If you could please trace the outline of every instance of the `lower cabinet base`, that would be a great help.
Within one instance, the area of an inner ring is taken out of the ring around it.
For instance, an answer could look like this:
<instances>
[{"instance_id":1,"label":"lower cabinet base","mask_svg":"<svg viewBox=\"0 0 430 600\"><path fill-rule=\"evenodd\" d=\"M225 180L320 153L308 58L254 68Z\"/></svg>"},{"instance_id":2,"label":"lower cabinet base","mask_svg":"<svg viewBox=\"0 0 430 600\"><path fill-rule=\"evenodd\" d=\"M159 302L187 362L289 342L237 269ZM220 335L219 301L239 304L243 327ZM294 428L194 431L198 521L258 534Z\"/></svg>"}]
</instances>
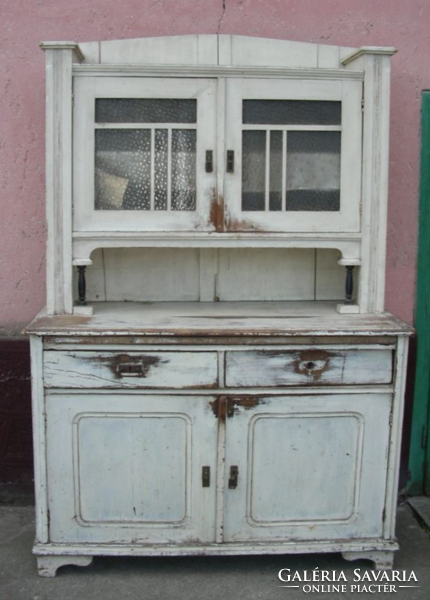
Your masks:
<instances>
[{"instance_id":1,"label":"lower cabinet base","mask_svg":"<svg viewBox=\"0 0 430 600\"><path fill-rule=\"evenodd\" d=\"M63 566L70 565L80 566L82 567L89 566L93 560L93 556L67 555L58 556L56 555L48 555L44 556L38 556L37 559L38 572L41 577L55 577L57 569Z\"/></svg>"},{"instance_id":2,"label":"lower cabinet base","mask_svg":"<svg viewBox=\"0 0 430 600\"><path fill-rule=\"evenodd\" d=\"M324 542L289 542L281 544L214 544L194 546L169 546L99 545L35 544L33 551L37 556L39 576L55 577L57 569L64 565L90 566L94 556L189 556L246 555L332 553L340 552L345 560L351 561L365 559L372 561L376 570L385 570L393 568L394 553L398 548L398 544L393 541L362 541Z\"/></svg>"}]
</instances>

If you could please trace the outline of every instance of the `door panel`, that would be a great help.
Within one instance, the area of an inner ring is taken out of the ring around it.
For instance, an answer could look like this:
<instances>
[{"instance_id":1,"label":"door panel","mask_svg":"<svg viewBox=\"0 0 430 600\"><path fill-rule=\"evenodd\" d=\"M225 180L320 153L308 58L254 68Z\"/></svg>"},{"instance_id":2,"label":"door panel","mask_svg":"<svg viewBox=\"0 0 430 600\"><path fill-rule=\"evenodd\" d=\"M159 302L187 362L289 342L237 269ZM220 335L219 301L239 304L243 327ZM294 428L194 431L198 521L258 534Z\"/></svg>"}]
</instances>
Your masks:
<instances>
[{"instance_id":1,"label":"door panel","mask_svg":"<svg viewBox=\"0 0 430 600\"><path fill-rule=\"evenodd\" d=\"M226 229L230 231L305 232L360 232L360 211L361 111L362 83L358 81L272 81L253 79L229 79L227 83L226 112L229 126L226 130L226 152L234 152L234 169L227 169L224 186Z\"/></svg>"},{"instance_id":2,"label":"door panel","mask_svg":"<svg viewBox=\"0 0 430 600\"><path fill-rule=\"evenodd\" d=\"M303 396L267 398L234 402L234 415L227 420L226 453L226 479L234 466L238 468L237 487L226 486L224 541L282 541L288 539L336 539L360 537L380 537L382 533L382 514L384 502L391 398L389 394L367 395Z\"/></svg>"},{"instance_id":3,"label":"door panel","mask_svg":"<svg viewBox=\"0 0 430 600\"><path fill-rule=\"evenodd\" d=\"M53 394L47 396L47 426L49 481L50 540L54 542L95 542L144 543L183 542L187 540L198 542L214 542L217 421L209 404L214 398L200 397L103 395L79 394ZM208 467L213 475L209 487L202 487L202 467Z\"/></svg>"},{"instance_id":4,"label":"door panel","mask_svg":"<svg viewBox=\"0 0 430 600\"><path fill-rule=\"evenodd\" d=\"M209 169L205 165L206 150L216 155L216 81L211 79L137 78L98 78L84 77L75 79L74 128L74 219L73 228L75 232L131 231L140 232L163 231L211 231L215 228L210 222L210 210L216 188L216 165Z\"/></svg>"}]
</instances>

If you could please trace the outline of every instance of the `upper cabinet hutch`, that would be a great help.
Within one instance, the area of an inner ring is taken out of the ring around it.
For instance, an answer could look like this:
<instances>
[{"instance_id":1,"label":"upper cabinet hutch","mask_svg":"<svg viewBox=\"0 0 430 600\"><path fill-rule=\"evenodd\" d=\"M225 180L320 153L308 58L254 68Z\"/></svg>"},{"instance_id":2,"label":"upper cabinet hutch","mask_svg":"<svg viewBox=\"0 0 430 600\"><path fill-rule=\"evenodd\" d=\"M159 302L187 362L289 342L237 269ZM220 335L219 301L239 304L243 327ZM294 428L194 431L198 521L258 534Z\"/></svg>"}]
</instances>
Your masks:
<instances>
[{"instance_id":1,"label":"upper cabinet hutch","mask_svg":"<svg viewBox=\"0 0 430 600\"><path fill-rule=\"evenodd\" d=\"M46 168L48 240L47 249L47 307L27 329L31 336L37 505L37 537L35 547L41 575L53 576L61 564L89 564L94 555L142 555L342 552L345 559L369 558L380 568L390 568L396 546L394 527L407 345L410 328L384 311L390 64L393 48L365 47L358 49L226 35L193 35L90 43L43 42L47 65Z\"/></svg>"}]
</instances>

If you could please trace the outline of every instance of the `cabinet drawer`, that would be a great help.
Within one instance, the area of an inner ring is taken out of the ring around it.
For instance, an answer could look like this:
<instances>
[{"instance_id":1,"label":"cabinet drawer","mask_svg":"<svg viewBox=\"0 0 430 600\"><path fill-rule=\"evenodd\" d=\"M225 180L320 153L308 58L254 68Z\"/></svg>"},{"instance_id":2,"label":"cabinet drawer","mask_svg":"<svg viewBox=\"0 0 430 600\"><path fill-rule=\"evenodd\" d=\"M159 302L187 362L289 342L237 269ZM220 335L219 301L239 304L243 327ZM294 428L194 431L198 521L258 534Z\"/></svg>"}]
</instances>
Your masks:
<instances>
[{"instance_id":1,"label":"cabinet drawer","mask_svg":"<svg viewBox=\"0 0 430 600\"><path fill-rule=\"evenodd\" d=\"M346 385L369 384L388 384L392 382L393 351L389 349L373 350L340 349L338 350L312 349L282 351L272 350L226 352L226 387L275 387L305 385Z\"/></svg>"},{"instance_id":2,"label":"cabinet drawer","mask_svg":"<svg viewBox=\"0 0 430 600\"><path fill-rule=\"evenodd\" d=\"M213 388L218 386L218 364L216 352L105 352L67 351L44 351L44 372L45 386L49 388L182 388L188 387Z\"/></svg>"}]
</instances>

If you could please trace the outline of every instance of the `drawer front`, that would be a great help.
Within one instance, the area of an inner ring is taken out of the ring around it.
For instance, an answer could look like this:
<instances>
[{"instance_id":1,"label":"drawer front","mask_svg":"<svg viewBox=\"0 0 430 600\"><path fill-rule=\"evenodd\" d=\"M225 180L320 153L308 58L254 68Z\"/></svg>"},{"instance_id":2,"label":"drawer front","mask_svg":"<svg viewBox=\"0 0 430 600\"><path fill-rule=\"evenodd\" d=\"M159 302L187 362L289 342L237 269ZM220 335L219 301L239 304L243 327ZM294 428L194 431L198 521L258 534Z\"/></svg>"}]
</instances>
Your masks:
<instances>
[{"instance_id":1,"label":"drawer front","mask_svg":"<svg viewBox=\"0 0 430 600\"><path fill-rule=\"evenodd\" d=\"M44 351L44 371L45 387L50 388L183 388L190 387L213 388L218 386L218 361L216 352L126 352Z\"/></svg>"},{"instance_id":2,"label":"drawer front","mask_svg":"<svg viewBox=\"0 0 430 600\"><path fill-rule=\"evenodd\" d=\"M376 350L348 349L331 350L316 349L282 351L272 350L226 352L226 387L273 387L311 385L348 385L371 384L389 384L392 380L393 358L393 351L389 349Z\"/></svg>"}]
</instances>

